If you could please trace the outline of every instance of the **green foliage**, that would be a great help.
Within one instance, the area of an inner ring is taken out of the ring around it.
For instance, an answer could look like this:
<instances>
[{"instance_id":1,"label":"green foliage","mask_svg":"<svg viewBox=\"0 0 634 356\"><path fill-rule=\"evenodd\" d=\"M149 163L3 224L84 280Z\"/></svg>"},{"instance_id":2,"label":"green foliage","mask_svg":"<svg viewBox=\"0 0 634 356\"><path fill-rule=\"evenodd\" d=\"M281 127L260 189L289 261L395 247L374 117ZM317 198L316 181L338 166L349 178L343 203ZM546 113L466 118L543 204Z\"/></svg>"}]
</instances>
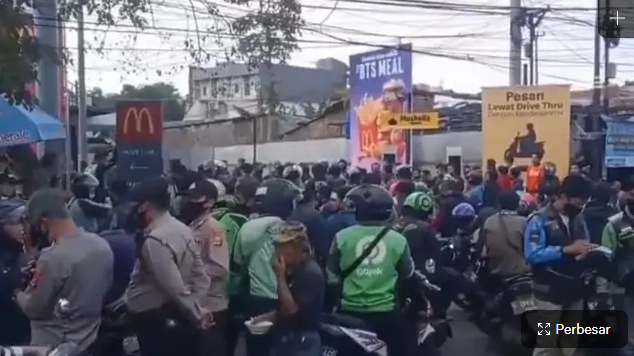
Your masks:
<instances>
[{"instance_id":1,"label":"green foliage","mask_svg":"<svg viewBox=\"0 0 634 356\"><path fill-rule=\"evenodd\" d=\"M10 102L18 104L27 103L31 103L31 98L25 90L25 84L34 82L37 77L37 69L35 64L40 59L40 50L37 43L29 33L24 25L28 22L20 11L22 5L22 1L13 2L11 1L0 1L0 94L6 95Z\"/></svg>"},{"instance_id":2,"label":"green foliage","mask_svg":"<svg viewBox=\"0 0 634 356\"><path fill-rule=\"evenodd\" d=\"M105 94L101 88L96 87L88 91L88 95L92 97L96 105L103 106L114 106L118 100L140 100L144 99L151 100L164 100L166 107L166 121L178 121L183 119L185 113L184 111L183 100L178 91L172 84L161 82L136 87L125 83L119 93L111 93Z\"/></svg>"},{"instance_id":3,"label":"green foliage","mask_svg":"<svg viewBox=\"0 0 634 356\"><path fill-rule=\"evenodd\" d=\"M244 62L255 68L270 68L273 64L286 62L292 53L298 49L297 40L304 25L299 0L260 0L258 10L248 10L245 15L236 17L228 6L203 0L196 0L184 3L147 0L58 0L59 20L74 22L79 16L83 7L86 18L90 18L94 24L115 27L121 24L132 27L138 34L154 26L153 18L154 10L167 8L184 12L184 17L195 20L195 28L192 35L183 42L184 50L188 52L190 60L204 65L215 59L219 62ZM37 77L37 62L46 54L33 38L18 35L24 27L21 10L32 11L27 0L0 1L0 94L4 94L18 102L31 102L24 94L24 84L34 81ZM269 88L262 88L268 93L265 98L268 107L272 109L277 106L273 79ZM206 49L213 38L220 47L226 48L223 59L209 53ZM133 96L154 95L158 89L154 84L149 86L135 89ZM224 0L227 4L240 6L246 9L252 4L247 0ZM201 17L208 22L212 19L213 25L204 27L197 17ZM56 53L58 58L66 60L63 53Z\"/></svg>"}]
</instances>

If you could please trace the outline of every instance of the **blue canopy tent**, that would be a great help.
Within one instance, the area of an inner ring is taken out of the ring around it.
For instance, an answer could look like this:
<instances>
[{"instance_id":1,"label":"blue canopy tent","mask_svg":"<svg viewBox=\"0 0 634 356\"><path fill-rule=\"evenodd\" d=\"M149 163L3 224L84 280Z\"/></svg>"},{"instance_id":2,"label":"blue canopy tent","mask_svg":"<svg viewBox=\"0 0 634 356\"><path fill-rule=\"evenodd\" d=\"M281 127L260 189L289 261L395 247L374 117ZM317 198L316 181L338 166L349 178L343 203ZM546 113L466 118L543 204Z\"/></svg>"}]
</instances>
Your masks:
<instances>
[{"instance_id":1,"label":"blue canopy tent","mask_svg":"<svg viewBox=\"0 0 634 356\"><path fill-rule=\"evenodd\" d=\"M37 107L34 107L30 110L21 105L10 105L7 100L0 98L0 147L5 147L51 140L66 138L66 134L64 124L59 120L43 111Z\"/></svg>"}]
</instances>

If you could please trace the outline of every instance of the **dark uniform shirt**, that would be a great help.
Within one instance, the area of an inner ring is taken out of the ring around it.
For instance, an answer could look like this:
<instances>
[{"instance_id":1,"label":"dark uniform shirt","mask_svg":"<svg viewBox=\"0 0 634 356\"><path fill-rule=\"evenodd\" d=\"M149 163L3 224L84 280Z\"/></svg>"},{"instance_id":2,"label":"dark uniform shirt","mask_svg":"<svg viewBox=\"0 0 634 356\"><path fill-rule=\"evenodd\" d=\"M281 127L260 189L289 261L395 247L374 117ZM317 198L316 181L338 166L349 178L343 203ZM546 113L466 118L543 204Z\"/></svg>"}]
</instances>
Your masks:
<instances>
[{"instance_id":1,"label":"dark uniform shirt","mask_svg":"<svg viewBox=\"0 0 634 356\"><path fill-rule=\"evenodd\" d=\"M309 259L293 272L290 282L290 290L294 300L297 304L299 308L298 312L291 316L279 316L276 321L276 329L283 334L287 334L291 332L312 331L317 331L319 326L321 311L324 304L324 296L325 282L323 274L320 268L314 260Z\"/></svg>"}]
</instances>

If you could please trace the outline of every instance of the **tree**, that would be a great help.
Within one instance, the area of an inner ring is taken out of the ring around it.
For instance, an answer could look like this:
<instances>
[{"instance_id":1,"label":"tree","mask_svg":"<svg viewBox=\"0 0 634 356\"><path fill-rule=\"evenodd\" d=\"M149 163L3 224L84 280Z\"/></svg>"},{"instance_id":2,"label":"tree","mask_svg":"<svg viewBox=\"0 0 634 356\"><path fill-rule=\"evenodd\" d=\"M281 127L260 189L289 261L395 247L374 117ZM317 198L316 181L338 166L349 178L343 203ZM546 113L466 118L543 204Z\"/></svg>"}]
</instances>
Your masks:
<instances>
[{"instance_id":1,"label":"tree","mask_svg":"<svg viewBox=\"0 0 634 356\"><path fill-rule=\"evenodd\" d=\"M186 17L193 18L196 25L195 33L184 41L184 45L192 60L199 63L217 59L221 59L226 62L243 61L254 67L270 68L275 63L284 63L297 48L297 41L304 23L301 17L301 8L299 0L259 0L259 11L253 12L249 9L244 16L236 17L232 8L204 0L194 0L178 5L170 5L187 12ZM33 11L33 2L24 0L0 1L0 86L0 93L8 96L13 101L30 103L30 98L25 95L24 85L37 79L36 65L42 56L55 56L57 60L65 61L63 53L52 53L38 44L37 39L24 35L24 11ZM167 7L166 3L152 0L58 0L59 18L63 21L75 21L83 8L88 17L95 17L98 25L115 26L122 24L132 25L138 32L152 26L153 7ZM206 49L211 41L221 43L227 48L222 59L211 54ZM204 28L197 19L202 13L215 19L213 24ZM265 98L269 107L275 107L275 97L272 86ZM248 0L222 0L230 4L246 7L250 4ZM227 46L226 39L228 35L232 40L231 45ZM230 12L226 16L223 11Z\"/></svg>"},{"instance_id":2,"label":"tree","mask_svg":"<svg viewBox=\"0 0 634 356\"><path fill-rule=\"evenodd\" d=\"M96 87L87 92L100 106L114 106L118 100L139 100L143 99L156 100L165 100L166 109L165 121L178 121L183 119L184 115L184 101L176 88L171 84L162 82L159 82L148 85L144 85L136 87L125 83L119 93L104 94L102 88Z\"/></svg>"}]
</instances>

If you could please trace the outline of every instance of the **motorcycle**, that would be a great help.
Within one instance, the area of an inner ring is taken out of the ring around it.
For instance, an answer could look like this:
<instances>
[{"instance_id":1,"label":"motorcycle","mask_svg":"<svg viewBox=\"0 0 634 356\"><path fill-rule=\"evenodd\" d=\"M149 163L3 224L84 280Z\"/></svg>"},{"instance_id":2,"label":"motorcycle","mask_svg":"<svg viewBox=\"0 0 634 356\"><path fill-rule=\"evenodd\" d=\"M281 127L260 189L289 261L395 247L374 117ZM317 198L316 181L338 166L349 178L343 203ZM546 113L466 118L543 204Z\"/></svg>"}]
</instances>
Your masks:
<instances>
[{"instance_id":1,"label":"motorcycle","mask_svg":"<svg viewBox=\"0 0 634 356\"><path fill-rule=\"evenodd\" d=\"M76 344L68 341L65 341L53 346L16 346L0 347L0 356L78 356L83 353ZM61 298L57 302L54 308L54 314L61 319L67 319L70 311L70 304L67 299Z\"/></svg>"},{"instance_id":2,"label":"motorcycle","mask_svg":"<svg viewBox=\"0 0 634 356\"><path fill-rule=\"evenodd\" d=\"M370 355L387 356L387 346L384 341L379 338L363 320L348 315L337 313L323 313L319 331L322 342L322 356L335 356L339 355L362 356ZM427 316L418 322L418 341L419 349L427 351L437 350L452 334L448 320L434 319L430 312ZM440 291L440 287L431 283L423 273L415 270L415 278L429 291ZM409 313L409 302L405 302L405 313Z\"/></svg>"},{"instance_id":3,"label":"motorcycle","mask_svg":"<svg viewBox=\"0 0 634 356\"><path fill-rule=\"evenodd\" d=\"M102 314L102 320L94 349L98 351L93 352L93 356L135 356L140 354L140 350L137 338L130 329L127 320L127 310L125 302L122 298L104 307Z\"/></svg>"}]
</instances>

